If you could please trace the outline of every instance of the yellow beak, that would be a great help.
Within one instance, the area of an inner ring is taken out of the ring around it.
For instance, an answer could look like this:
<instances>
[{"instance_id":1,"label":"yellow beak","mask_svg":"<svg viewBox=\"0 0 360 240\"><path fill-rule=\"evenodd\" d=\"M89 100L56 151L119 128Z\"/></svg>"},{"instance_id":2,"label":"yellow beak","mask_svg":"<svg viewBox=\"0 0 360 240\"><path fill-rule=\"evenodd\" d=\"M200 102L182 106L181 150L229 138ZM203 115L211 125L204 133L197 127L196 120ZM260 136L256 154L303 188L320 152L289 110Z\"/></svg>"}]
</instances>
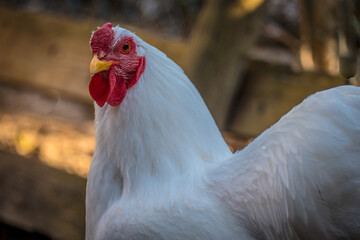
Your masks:
<instances>
[{"instance_id":1,"label":"yellow beak","mask_svg":"<svg viewBox=\"0 0 360 240\"><path fill-rule=\"evenodd\" d=\"M92 75L99 72L104 71L109 69L111 65L119 62L113 61L102 61L96 56L98 55L94 55L90 63L90 68L89 66L90 74Z\"/></svg>"}]
</instances>

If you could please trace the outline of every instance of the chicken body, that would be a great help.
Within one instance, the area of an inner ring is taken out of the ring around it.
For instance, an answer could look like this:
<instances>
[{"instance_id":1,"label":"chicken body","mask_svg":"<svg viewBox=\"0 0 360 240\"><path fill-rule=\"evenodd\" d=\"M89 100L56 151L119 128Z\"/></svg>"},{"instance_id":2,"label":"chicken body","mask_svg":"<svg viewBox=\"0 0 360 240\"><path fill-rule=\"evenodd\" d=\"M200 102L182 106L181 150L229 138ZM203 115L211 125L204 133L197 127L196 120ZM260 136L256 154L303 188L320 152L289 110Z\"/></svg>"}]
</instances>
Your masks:
<instances>
[{"instance_id":1,"label":"chicken body","mask_svg":"<svg viewBox=\"0 0 360 240\"><path fill-rule=\"evenodd\" d=\"M222 137L212 117L198 92L180 68L164 54L125 29L113 27L114 37L109 41L113 47L125 37L133 39L137 49L130 60L145 69L141 72L132 67L128 75L121 65L118 70L100 76L114 76L107 86L97 74L90 89L96 102L95 107L96 148L88 178L86 202L86 240L125 239L337 239L360 239L360 88L345 86L321 92L310 97L286 115L277 123L258 137L243 150L232 154ZM98 84L107 90L96 94ZM122 89L121 98L117 97L116 86ZM130 87L124 79L131 79ZM117 65L117 58L112 58L113 63ZM125 54L122 61L127 62Z\"/></svg>"}]
</instances>

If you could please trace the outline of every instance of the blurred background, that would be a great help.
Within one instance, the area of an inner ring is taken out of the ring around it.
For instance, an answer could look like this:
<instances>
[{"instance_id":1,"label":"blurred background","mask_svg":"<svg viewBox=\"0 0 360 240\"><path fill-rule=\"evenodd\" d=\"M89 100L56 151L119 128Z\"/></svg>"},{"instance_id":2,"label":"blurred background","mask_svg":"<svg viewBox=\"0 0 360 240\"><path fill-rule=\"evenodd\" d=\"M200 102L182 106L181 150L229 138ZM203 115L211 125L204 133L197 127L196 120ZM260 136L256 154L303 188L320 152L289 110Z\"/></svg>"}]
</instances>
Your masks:
<instances>
[{"instance_id":1,"label":"blurred background","mask_svg":"<svg viewBox=\"0 0 360 240\"><path fill-rule=\"evenodd\" d=\"M146 41L160 49L182 67L200 91L228 143L235 149L241 149L252 139L274 123L284 114L309 95L317 91L345 84L359 84L357 77L360 27L359 22L360 10L358 1L346 0L113 0L0 0L0 175L0 239L84 239L85 211L84 206L86 177L94 150L93 103L88 93L90 52L89 43L91 32L108 21L130 29Z\"/></svg>"}]
</instances>

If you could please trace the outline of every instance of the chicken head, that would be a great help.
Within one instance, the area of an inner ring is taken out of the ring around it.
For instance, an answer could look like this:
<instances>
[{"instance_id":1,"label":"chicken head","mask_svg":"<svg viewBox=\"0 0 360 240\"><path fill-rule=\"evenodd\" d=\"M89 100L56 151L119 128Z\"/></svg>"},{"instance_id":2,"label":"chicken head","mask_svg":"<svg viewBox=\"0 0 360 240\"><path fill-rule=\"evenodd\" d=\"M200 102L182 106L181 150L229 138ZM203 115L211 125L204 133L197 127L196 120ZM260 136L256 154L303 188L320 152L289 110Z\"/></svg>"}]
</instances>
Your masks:
<instances>
[{"instance_id":1,"label":"chicken head","mask_svg":"<svg viewBox=\"0 0 360 240\"><path fill-rule=\"evenodd\" d=\"M90 72L92 76L89 86L89 91L91 96L101 108L106 102L112 106L116 106L120 105L126 95L127 90L137 83L145 68L145 57L138 53L136 43L133 37L124 34L116 35L112 27L111 23L106 23L96 31L92 35L90 42L93 57L90 64Z\"/></svg>"}]
</instances>

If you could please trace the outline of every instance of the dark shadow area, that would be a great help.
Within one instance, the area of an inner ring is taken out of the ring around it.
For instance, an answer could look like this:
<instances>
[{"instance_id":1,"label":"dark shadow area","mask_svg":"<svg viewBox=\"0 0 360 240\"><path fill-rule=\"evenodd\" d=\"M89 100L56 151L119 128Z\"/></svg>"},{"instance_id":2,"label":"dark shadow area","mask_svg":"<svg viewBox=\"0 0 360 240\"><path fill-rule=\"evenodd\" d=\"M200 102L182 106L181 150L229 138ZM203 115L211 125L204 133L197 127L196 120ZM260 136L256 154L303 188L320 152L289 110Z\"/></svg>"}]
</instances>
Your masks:
<instances>
[{"instance_id":1,"label":"dark shadow area","mask_svg":"<svg viewBox=\"0 0 360 240\"><path fill-rule=\"evenodd\" d=\"M39 233L33 232L28 232L22 229L20 229L2 222L0 222L0 239L5 240L11 240L15 239L20 240L50 240L52 239L48 237Z\"/></svg>"}]
</instances>

